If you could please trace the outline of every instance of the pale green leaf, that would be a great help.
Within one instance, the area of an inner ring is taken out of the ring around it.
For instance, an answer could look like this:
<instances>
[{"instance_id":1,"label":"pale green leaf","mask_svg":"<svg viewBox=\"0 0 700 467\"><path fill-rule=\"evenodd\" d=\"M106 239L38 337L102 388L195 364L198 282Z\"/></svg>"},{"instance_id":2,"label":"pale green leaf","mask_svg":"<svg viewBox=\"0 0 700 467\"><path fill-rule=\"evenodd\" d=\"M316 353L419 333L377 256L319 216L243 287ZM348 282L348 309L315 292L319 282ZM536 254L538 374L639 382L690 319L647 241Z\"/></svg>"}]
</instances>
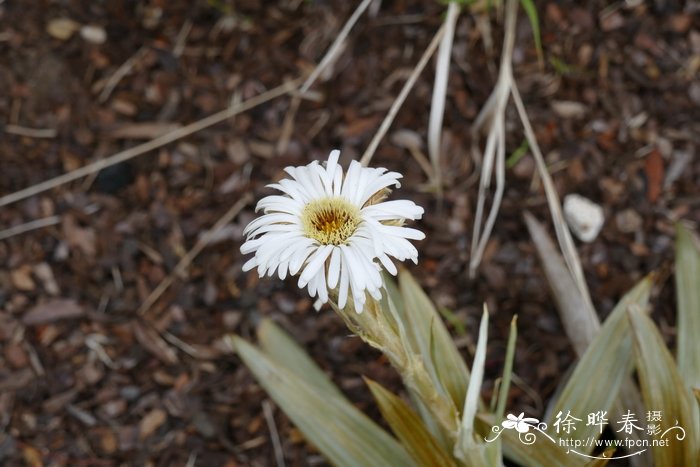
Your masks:
<instances>
[{"instance_id":1,"label":"pale green leaf","mask_svg":"<svg viewBox=\"0 0 700 467\"><path fill-rule=\"evenodd\" d=\"M636 362L643 398L647 410L661 412L662 418L660 423L662 430L669 429L677 423L686 433L685 439L681 441L677 440L674 431L668 436L669 446L653 447L654 465L658 467L668 467L698 465L698 409L689 390L685 385L675 363L658 330L649 317L638 309L632 308L628 314L632 327Z\"/></svg>"},{"instance_id":2,"label":"pale green leaf","mask_svg":"<svg viewBox=\"0 0 700 467\"><path fill-rule=\"evenodd\" d=\"M517 335L517 315L512 318L511 323L505 358L505 363L501 380L497 405L495 414L498 420L499 419L503 418L510 388Z\"/></svg>"},{"instance_id":3,"label":"pale green leaf","mask_svg":"<svg viewBox=\"0 0 700 467\"><path fill-rule=\"evenodd\" d=\"M450 397L456 408L463 404L469 379L469 372L466 365L455 344L431 301L412 276L407 271L403 270L399 274L399 286L402 298L405 326L414 350L421 355L425 366L435 383L437 388L444 390Z\"/></svg>"},{"instance_id":4,"label":"pale green leaf","mask_svg":"<svg viewBox=\"0 0 700 467\"><path fill-rule=\"evenodd\" d=\"M700 387L700 348L697 343L700 335L700 239L680 223L677 226L676 255L676 274L675 279L678 309L677 314L677 358L679 371L687 386L694 387Z\"/></svg>"},{"instance_id":5,"label":"pale green leaf","mask_svg":"<svg viewBox=\"0 0 700 467\"><path fill-rule=\"evenodd\" d=\"M566 436L573 439L584 440L600 436L600 428L595 425L587 425L584 416L599 411L610 412L622 385L631 372L633 361L632 339L626 312L632 306L642 310L647 308L652 281L648 276L640 282L620 300L603 325L600 331L588 347L576 366L574 371L555 403L548 424L552 434L554 417L561 411L566 414L569 410L574 417L583 418L583 422L577 424L577 429ZM589 447L584 450L589 453L593 447Z\"/></svg>"},{"instance_id":6,"label":"pale green leaf","mask_svg":"<svg viewBox=\"0 0 700 467\"><path fill-rule=\"evenodd\" d=\"M411 456L416 460L419 465L453 467L457 465L452 458L435 438L427 429L418 415L400 398L373 381L365 379L378 405L383 417Z\"/></svg>"},{"instance_id":7,"label":"pale green leaf","mask_svg":"<svg viewBox=\"0 0 700 467\"><path fill-rule=\"evenodd\" d=\"M324 391L324 386L313 386L305 380L304 376L281 366L261 351L238 337L232 337L232 344L240 357L255 376L261 385L305 436L308 441L315 445L332 464L339 466L355 467L362 465L416 465L402 446L392 437L346 400Z\"/></svg>"},{"instance_id":8,"label":"pale green leaf","mask_svg":"<svg viewBox=\"0 0 700 467\"><path fill-rule=\"evenodd\" d=\"M263 319L258 327L257 332L260 345L266 354L278 365L298 375L302 375L305 381L325 394L332 395L342 398L344 397L339 389L330 379L313 361L308 355L287 333L283 331L272 321L268 319Z\"/></svg>"},{"instance_id":9,"label":"pale green leaf","mask_svg":"<svg viewBox=\"0 0 700 467\"><path fill-rule=\"evenodd\" d=\"M488 328L489 316L486 307L484 305L479 331L476 350L472 367L472 371L464 403L464 408L462 413L461 436L461 446L465 447L473 443L474 424L478 406L479 396L483 379L486 354L486 347L488 339Z\"/></svg>"}]
</instances>

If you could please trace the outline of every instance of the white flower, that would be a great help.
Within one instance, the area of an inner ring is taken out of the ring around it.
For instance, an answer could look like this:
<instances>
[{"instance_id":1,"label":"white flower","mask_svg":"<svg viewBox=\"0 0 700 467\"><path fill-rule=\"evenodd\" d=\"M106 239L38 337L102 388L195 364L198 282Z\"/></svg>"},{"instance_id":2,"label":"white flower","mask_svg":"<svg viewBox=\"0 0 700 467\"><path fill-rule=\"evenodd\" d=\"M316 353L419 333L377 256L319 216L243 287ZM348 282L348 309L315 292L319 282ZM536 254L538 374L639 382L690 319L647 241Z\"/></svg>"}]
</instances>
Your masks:
<instances>
[{"instance_id":1,"label":"white flower","mask_svg":"<svg viewBox=\"0 0 700 467\"><path fill-rule=\"evenodd\" d=\"M508 420L503 421L502 424L503 428L508 429L516 429L520 433L527 433L532 425L536 425L540 422L537 418L524 417L524 413L522 413L517 417L511 414L506 415Z\"/></svg>"},{"instance_id":2,"label":"white flower","mask_svg":"<svg viewBox=\"0 0 700 467\"><path fill-rule=\"evenodd\" d=\"M307 287L312 298L318 295L317 306L329 301L329 290L337 289L337 304L342 310L351 294L356 312L363 311L367 293L377 300L381 299L382 278L380 265L393 275L398 272L390 257L403 261L409 258L416 264L418 254L416 249L408 240L421 240L425 235L418 230L401 226L406 219L416 220L422 218L423 208L408 200L383 201L392 186L400 187L401 174L381 168L366 168L353 160L346 174L338 164L339 150L333 150L324 166L315 161L305 166L285 168L291 178L269 186L280 191L284 194L268 196L259 201L255 211L263 210L264 215L252 221L245 229L246 241L241 247L242 254L256 253L242 268L247 271L257 267L260 276L278 274L280 279L300 273L298 284L300 288Z\"/></svg>"}]
</instances>

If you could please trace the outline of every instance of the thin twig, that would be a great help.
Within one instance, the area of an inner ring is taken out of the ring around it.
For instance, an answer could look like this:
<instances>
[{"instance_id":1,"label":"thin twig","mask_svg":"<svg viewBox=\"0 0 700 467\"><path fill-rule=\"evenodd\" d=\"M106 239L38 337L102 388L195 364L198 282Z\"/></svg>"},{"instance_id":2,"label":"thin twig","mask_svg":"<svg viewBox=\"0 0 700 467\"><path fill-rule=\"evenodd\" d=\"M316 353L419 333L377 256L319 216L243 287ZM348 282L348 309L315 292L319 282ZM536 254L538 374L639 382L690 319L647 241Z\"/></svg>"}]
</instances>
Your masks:
<instances>
[{"instance_id":1,"label":"thin twig","mask_svg":"<svg viewBox=\"0 0 700 467\"><path fill-rule=\"evenodd\" d=\"M319 64L309 76L300 88L301 93L307 92L316 80L331 63L336 60L342 45L354 25L372 1L373 0L364 0L356 9L348 20Z\"/></svg>"},{"instance_id":2,"label":"thin twig","mask_svg":"<svg viewBox=\"0 0 700 467\"><path fill-rule=\"evenodd\" d=\"M222 228L232 221L235 217L252 199L251 194L246 194L237 202L216 222L212 228L199 238L195 244L180 260L172 272L158 284L138 309L138 314L142 315L148 311L157 301L168 288L174 283L177 278L183 276L186 270L199 253L204 249L219 232Z\"/></svg>"},{"instance_id":3,"label":"thin twig","mask_svg":"<svg viewBox=\"0 0 700 467\"><path fill-rule=\"evenodd\" d=\"M277 153L284 153L287 147L293 131L295 118L300 104L302 95L309 91L311 87L318 78L338 57L342 51L342 45L349 34L352 28L373 0L364 0L358 6L343 27L320 62L314 69L301 86L298 93L293 96L283 124L281 134L276 149Z\"/></svg>"},{"instance_id":4,"label":"thin twig","mask_svg":"<svg viewBox=\"0 0 700 467\"><path fill-rule=\"evenodd\" d=\"M121 65L110 77L107 81L98 98L98 102L103 103L107 100L113 91L119 83L146 54L149 49L145 46L140 48L137 52Z\"/></svg>"},{"instance_id":5,"label":"thin twig","mask_svg":"<svg viewBox=\"0 0 700 467\"><path fill-rule=\"evenodd\" d=\"M7 124L4 128L5 133L21 136L33 138L46 138L48 139L56 137L58 133L56 129L40 129L30 128L12 124Z\"/></svg>"},{"instance_id":6,"label":"thin twig","mask_svg":"<svg viewBox=\"0 0 700 467\"><path fill-rule=\"evenodd\" d=\"M263 413L269 430L275 456L276 463L278 467L285 467L284 456L277 428L276 427L272 406L268 399L262 402Z\"/></svg>"},{"instance_id":7,"label":"thin twig","mask_svg":"<svg viewBox=\"0 0 700 467\"><path fill-rule=\"evenodd\" d=\"M288 93L296 87L302 78L297 78L245 101L238 105L232 106L188 125L147 142L128 149L103 159L94 162L62 175L0 198L0 207L7 205L97 172L107 167L120 163L178 140L226 120L242 112L249 110L270 100Z\"/></svg>"},{"instance_id":8,"label":"thin twig","mask_svg":"<svg viewBox=\"0 0 700 467\"><path fill-rule=\"evenodd\" d=\"M60 216L55 215L35 220L0 231L0 240L4 240L11 237L34 230L58 224L61 220Z\"/></svg>"},{"instance_id":9,"label":"thin twig","mask_svg":"<svg viewBox=\"0 0 700 467\"><path fill-rule=\"evenodd\" d=\"M415 83L439 44L442 37L445 32L445 25L444 23L437 32L421 57L418 63L407 80L383 121L364 153L360 161L363 166L366 166L371 160L380 142L386 134L398 112Z\"/></svg>"}]
</instances>

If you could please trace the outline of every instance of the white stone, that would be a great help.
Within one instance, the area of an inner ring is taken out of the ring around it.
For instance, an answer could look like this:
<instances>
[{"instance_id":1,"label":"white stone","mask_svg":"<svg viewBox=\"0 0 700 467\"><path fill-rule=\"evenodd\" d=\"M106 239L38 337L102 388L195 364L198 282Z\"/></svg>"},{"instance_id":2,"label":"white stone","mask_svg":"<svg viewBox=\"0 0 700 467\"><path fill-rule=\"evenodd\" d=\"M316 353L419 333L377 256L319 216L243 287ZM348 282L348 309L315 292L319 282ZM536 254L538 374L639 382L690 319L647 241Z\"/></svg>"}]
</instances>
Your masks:
<instances>
[{"instance_id":1,"label":"white stone","mask_svg":"<svg viewBox=\"0 0 700 467\"><path fill-rule=\"evenodd\" d=\"M564 216L571 230L581 241L588 242L592 242L598 235L604 223L604 214L601 206L584 197L577 194L570 194L565 197L563 207Z\"/></svg>"},{"instance_id":2,"label":"white stone","mask_svg":"<svg viewBox=\"0 0 700 467\"><path fill-rule=\"evenodd\" d=\"M105 29L99 26L91 25L85 25L80 28L80 34L83 39L88 42L94 44L99 45L104 43L107 39L107 35Z\"/></svg>"}]
</instances>

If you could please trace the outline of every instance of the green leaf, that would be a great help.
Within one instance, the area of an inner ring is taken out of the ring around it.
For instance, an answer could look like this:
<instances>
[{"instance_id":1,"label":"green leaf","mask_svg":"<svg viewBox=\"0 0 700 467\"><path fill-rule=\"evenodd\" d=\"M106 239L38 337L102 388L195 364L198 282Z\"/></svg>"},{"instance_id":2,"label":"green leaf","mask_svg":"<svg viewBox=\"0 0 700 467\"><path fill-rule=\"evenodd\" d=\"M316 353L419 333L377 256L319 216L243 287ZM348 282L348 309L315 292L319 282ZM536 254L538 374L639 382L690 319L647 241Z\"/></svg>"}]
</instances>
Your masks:
<instances>
[{"instance_id":1,"label":"green leaf","mask_svg":"<svg viewBox=\"0 0 700 467\"><path fill-rule=\"evenodd\" d=\"M611 313L594 339L588 347L576 366L574 371L552 409L548 423L551 435L554 418L561 410L564 414L570 411L573 416L584 419L584 422L577 423L577 429L566 436L573 439L586 440L600 435L600 428L595 425L586 425L584 416L599 411L610 412L623 384L631 372L633 361L633 347L631 333L626 313L631 306L641 310L647 308L652 281L648 276L623 297ZM589 453L593 447L589 447L584 450Z\"/></svg>"},{"instance_id":2,"label":"green leaf","mask_svg":"<svg viewBox=\"0 0 700 467\"><path fill-rule=\"evenodd\" d=\"M403 445L419 465L448 467L457 465L451 457L427 429L418 415L400 398L373 381L366 378L365 379L378 405L382 415Z\"/></svg>"},{"instance_id":3,"label":"green leaf","mask_svg":"<svg viewBox=\"0 0 700 467\"><path fill-rule=\"evenodd\" d=\"M692 395L685 385L673 359L656 327L649 317L633 306L628 313L633 333L636 364L645 405L648 411L660 411L662 416L661 426L664 431L677 423L685 432L685 439L681 441L677 440L675 431L666 436L670 444L662 447L652 447L654 463L657 467L665 467L698 465L698 407L692 399Z\"/></svg>"},{"instance_id":4,"label":"green leaf","mask_svg":"<svg viewBox=\"0 0 700 467\"><path fill-rule=\"evenodd\" d=\"M698 338L700 334L700 239L680 223L677 226L676 255L676 275L675 279L678 308L677 315L677 358L679 372L688 387L700 387L700 349L698 345Z\"/></svg>"},{"instance_id":5,"label":"green leaf","mask_svg":"<svg viewBox=\"0 0 700 467\"><path fill-rule=\"evenodd\" d=\"M265 390L302 432L309 442L315 445L330 462L338 466L354 467L360 465L416 465L403 447L392 437L346 400L324 390L324 385L314 386L305 380L304 375L283 367L257 348L234 335L232 342L234 348Z\"/></svg>"},{"instance_id":6,"label":"green leaf","mask_svg":"<svg viewBox=\"0 0 700 467\"><path fill-rule=\"evenodd\" d=\"M529 149L529 144L527 140L528 139L524 139L515 151L507 158L506 163L506 168L510 169L514 167L527 153Z\"/></svg>"},{"instance_id":7,"label":"green leaf","mask_svg":"<svg viewBox=\"0 0 700 467\"><path fill-rule=\"evenodd\" d=\"M538 61L542 66L543 62L543 56L541 40L541 35L540 31L539 22L537 10L533 0L521 0L521 4L523 7L530 21L533 32L533 36L538 56Z\"/></svg>"},{"instance_id":8,"label":"green leaf","mask_svg":"<svg viewBox=\"0 0 700 467\"><path fill-rule=\"evenodd\" d=\"M401 270L399 274L399 287L402 297L405 326L409 340L414 351L422 356L423 363L438 389L444 390L456 407L461 407L464 401L469 380L469 372L464 361L434 306L429 298L411 275L406 270Z\"/></svg>"}]
</instances>

